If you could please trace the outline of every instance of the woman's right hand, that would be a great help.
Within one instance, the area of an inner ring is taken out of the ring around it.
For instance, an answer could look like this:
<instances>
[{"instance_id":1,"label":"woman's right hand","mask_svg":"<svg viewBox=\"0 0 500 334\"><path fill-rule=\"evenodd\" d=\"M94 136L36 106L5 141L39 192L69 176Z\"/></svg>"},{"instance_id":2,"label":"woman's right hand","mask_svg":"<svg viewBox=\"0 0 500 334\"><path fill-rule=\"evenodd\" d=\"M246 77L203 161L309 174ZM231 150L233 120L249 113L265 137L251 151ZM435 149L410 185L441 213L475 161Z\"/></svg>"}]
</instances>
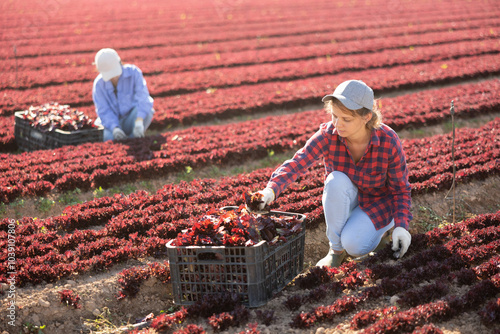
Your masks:
<instances>
[{"instance_id":1,"label":"woman's right hand","mask_svg":"<svg viewBox=\"0 0 500 334\"><path fill-rule=\"evenodd\" d=\"M115 127L113 130L113 136L115 140L122 140L127 138L127 136L124 132L123 130L118 127Z\"/></svg>"},{"instance_id":2,"label":"woman's right hand","mask_svg":"<svg viewBox=\"0 0 500 334\"><path fill-rule=\"evenodd\" d=\"M263 190L257 192L263 195L262 199L262 203L259 204L259 210L262 211L263 211L266 206L270 205L273 200L274 202L275 196L274 191L270 188L266 188Z\"/></svg>"}]
</instances>

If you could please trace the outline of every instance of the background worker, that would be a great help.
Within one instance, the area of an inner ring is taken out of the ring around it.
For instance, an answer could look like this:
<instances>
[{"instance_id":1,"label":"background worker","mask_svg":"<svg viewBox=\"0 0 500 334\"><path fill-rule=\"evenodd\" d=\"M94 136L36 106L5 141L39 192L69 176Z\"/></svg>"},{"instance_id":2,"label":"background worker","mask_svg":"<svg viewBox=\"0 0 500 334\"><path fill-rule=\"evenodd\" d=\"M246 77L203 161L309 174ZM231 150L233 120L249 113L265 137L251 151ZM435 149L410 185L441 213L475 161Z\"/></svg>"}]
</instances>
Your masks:
<instances>
[{"instance_id":1,"label":"background worker","mask_svg":"<svg viewBox=\"0 0 500 334\"><path fill-rule=\"evenodd\" d=\"M95 107L98 118L97 117L95 124L104 126L103 139L104 141L116 139L120 140L128 138L133 138L144 137L146 130L151 123L154 112L153 105L153 100L149 93L146 82L141 71L137 66L129 64L122 65L120 57L115 50L109 48L105 48L98 51L95 57L95 64L100 74L94 79L92 94Z\"/></svg>"},{"instance_id":2,"label":"background worker","mask_svg":"<svg viewBox=\"0 0 500 334\"><path fill-rule=\"evenodd\" d=\"M332 121L320 125L319 129L307 142L304 147L296 152L292 159L286 161L274 171L265 189L259 192L263 194L263 202L259 205L261 210L268 205L317 160L323 158L325 167L325 182L322 201L326 223L326 232L330 248L327 256L318 262L316 266L339 266L347 253L355 257L363 256L376 249L384 236L391 228L395 227L392 233L393 249L397 258L405 254L411 242L411 236L408 230L412 215L410 211L411 201L411 193L405 156L399 137L391 128L381 122L381 114L374 104L373 90L363 82L358 80L350 80L340 84L333 93L325 96L322 100L328 113L332 115Z\"/></svg>"}]
</instances>

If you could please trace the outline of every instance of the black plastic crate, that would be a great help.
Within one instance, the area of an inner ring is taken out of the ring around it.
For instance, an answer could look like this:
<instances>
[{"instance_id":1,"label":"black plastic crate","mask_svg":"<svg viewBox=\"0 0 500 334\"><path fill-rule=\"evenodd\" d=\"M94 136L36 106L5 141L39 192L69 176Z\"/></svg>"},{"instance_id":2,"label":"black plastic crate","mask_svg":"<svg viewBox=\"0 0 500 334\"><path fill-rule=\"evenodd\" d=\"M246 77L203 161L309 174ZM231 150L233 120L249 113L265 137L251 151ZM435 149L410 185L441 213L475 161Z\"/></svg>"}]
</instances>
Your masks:
<instances>
[{"instance_id":1,"label":"black plastic crate","mask_svg":"<svg viewBox=\"0 0 500 334\"><path fill-rule=\"evenodd\" d=\"M175 303L181 305L190 305L201 299L206 294L215 294L227 292L236 293L241 297L244 304L249 307L258 307L266 304L274 295L280 291L300 273L303 268L305 241L305 215L287 212L271 211L270 214L281 216L294 216L302 221L302 231L293 237L289 237L286 243L273 246L264 241L250 247L198 246L173 246L171 241L167 243L167 252L170 264L172 288ZM227 210L236 210L238 207L223 207Z\"/></svg>"},{"instance_id":2,"label":"black plastic crate","mask_svg":"<svg viewBox=\"0 0 500 334\"><path fill-rule=\"evenodd\" d=\"M101 142L103 139L103 127L101 126L97 128L73 131L65 131L58 129L51 131L41 131L31 126L29 122L23 118L24 111L15 112L15 136L16 142L19 148L24 151L31 151L58 148L67 145L76 145L88 142Z\"/></svg>"}]
</instances>

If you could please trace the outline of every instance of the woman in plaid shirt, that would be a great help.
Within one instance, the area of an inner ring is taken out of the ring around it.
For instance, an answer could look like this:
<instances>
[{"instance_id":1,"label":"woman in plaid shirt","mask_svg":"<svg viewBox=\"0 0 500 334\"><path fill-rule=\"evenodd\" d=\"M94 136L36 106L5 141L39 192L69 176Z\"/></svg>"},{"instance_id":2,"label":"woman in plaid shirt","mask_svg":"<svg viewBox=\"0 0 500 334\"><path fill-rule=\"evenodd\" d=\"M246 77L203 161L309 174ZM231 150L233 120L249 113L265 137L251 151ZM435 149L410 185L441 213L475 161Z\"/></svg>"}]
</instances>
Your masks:
<instances>
[{"instance_id":1,"label":"woman in plaid shirt","mask_svg":"<svg viewBox=\"0 0 500 334\"><path fill-rule=\"evenodd\" d=\"M411 243L411 236L408 230L412 215L410 211L411 201L411 193L405 156L400 140L393 130L381 122L381 115L374 104L373 90L360 80L350 80L340 84L333 93L325 96L322 100L325 104L325 108L332 116L332 121L320 125L319 129L295 155L274 171L265 189L259 192L264 196L260 209L268 205L317 160L323 158L325 167L325 183L323 195L323 206L327 228L326 233L329 241L330 249L326 257L317 262L317 266L339 266L347 253L356 257L368 254L378 246L386 232L395 227L392 234L393 243L392 248L397 258L403 256Z\"/></svg>"}]
</instances>

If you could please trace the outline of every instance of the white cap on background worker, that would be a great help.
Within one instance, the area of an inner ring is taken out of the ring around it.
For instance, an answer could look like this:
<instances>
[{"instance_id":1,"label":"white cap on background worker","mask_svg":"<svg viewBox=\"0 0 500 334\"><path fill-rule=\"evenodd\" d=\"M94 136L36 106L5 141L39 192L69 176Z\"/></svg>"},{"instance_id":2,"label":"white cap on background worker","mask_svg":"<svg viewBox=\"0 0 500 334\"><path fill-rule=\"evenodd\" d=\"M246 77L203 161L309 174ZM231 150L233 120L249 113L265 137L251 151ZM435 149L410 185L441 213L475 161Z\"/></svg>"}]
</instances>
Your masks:
<instances>
[{"instance_id":1,"label":"white cap on background worker","mask_svg":"<svg viewBox=\"0 0 500 334\"><path fill-rule=\"evenodd\" d=\"M104 48L99 50L95 57L95 64L102 77L104 81L109 81L111 78L122 75L122 69L121 60L118 54L114 49L108 48Z\"/></svg>"}]
</instances>

